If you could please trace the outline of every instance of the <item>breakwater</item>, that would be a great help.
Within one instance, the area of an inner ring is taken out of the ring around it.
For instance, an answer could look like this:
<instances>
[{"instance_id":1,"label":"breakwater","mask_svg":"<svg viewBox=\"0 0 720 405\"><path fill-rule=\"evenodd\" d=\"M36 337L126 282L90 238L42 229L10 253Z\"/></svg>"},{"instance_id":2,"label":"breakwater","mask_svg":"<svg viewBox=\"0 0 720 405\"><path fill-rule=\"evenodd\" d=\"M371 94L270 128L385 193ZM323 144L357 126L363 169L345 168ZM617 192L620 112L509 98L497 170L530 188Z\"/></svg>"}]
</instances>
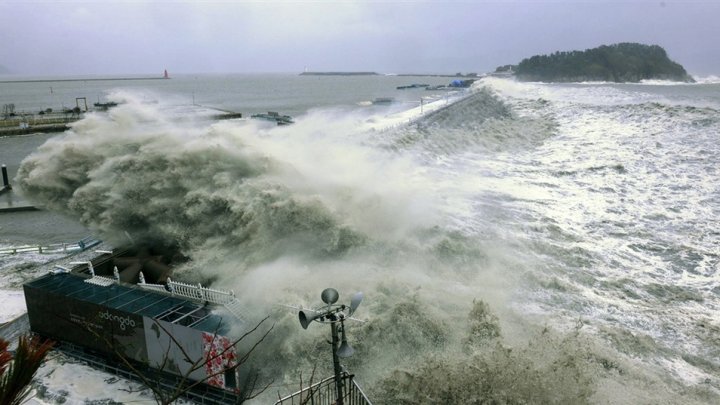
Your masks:
<instances>
[{"instance_id":1,"label":"breakwater","mask_svg":"<svg viewBox=\"0 0 720 405\"><path fill-rule=\"evenodd\" d=\"M320 72L307 71L299 74L302 76L375 76L380 74L376 72L360 72L362 71L354 72L331 71L329 72Z\"/></svg>"},{"instance_id":2,"label":"breakwater","mask_svg":"<svg viewBox=\"0 0 720 405\"><path fill-rule=\"evenodd\" d=\"M4 80L0 81L0 83L42 83L65 82L78 82L101 81L123 81L146 80L165 80L170 78L162 77L118 77L116 78L75 78L53 79L49 78L45 79L31 79L9 80Z\"/></svg>"}]
</instances>

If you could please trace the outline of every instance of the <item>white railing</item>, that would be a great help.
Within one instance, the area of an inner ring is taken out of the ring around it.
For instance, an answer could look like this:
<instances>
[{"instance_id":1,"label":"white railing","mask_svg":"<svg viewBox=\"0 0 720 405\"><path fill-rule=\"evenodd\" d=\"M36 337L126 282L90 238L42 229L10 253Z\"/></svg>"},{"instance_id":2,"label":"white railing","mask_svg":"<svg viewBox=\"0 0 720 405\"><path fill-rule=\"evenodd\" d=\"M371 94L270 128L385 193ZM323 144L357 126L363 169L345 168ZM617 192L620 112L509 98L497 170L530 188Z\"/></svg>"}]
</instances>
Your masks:
<instances>
[{"instance_id":1,"label":"white railing","mask_svg":"<svg viewBox=\"0 0 720 405\"><path fill-rule=\"evenodd\" d=\"M116 279L107 277L94 275L90 278L84 280L85 283L87 283L104 287L106 287L116 283L117 281Z\"/></svg>"},{"instance_id":2,"label":"white railing","mask_svg":"<svg viewBox=\"0 0 720 405\"><path fill-rule=\"evenodd\" d=\"M204 287L200 284L195 285L179 282L172 281L168 278L167 286L168 285L172 293L196 300L209 302L220 305L224 305L232 301L235 297L233 291L223 291Z\"/></svg>"},{"instance_id":3,"label":"white railing","mask_svg":"<svg viewBox=\"0 0 720 405\"><path fill-rule=\"evenodd\" d=\"M201 302L207 302L223 306L234 315L242 320L248 319L242 310L242 306L235 296L234 291L225 291L204 287L200 284L195 285L186 283L173 281L169 278L166 284L149 284L145 282L144 276L141 271L138 286L147 289L168 294L175 295Z\"/></svg>"}]
</instances>

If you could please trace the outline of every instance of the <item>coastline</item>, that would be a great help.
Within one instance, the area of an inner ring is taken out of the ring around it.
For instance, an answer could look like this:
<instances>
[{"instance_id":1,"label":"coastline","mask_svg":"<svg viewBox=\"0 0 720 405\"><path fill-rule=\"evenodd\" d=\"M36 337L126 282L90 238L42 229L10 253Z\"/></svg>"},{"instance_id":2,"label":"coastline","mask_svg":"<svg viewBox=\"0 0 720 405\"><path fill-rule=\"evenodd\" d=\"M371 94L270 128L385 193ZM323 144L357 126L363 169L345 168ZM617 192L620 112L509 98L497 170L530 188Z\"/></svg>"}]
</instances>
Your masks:
<instances>
[{"instance_id":1,"label":"coastline","mask_svg":"<svg viewBox=\"0 0 720 405\"><path fill-rule=\"evenodd\" d=\"M0 84L15 83L41 83L64 82L77 82L100 81L121 81L144 80L166 80L170 78L162 77L119 77L117 78L79 78L57 79L32 79L10 80L0 80Z\"/></svg>"}]
</instances>

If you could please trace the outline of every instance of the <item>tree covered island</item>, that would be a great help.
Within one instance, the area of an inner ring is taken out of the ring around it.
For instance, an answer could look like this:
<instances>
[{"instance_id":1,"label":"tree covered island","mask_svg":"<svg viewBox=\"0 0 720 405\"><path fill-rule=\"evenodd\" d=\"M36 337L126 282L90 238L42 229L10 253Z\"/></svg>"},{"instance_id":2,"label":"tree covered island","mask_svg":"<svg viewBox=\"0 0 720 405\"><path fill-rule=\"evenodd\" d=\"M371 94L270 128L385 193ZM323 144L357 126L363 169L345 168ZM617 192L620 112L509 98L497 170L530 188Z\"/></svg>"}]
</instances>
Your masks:
<instances>
[{"instance_id":1,"label":"tree covered island","mask_svg":"<svg viewBox=\"0 0 720 405\"><path fill-rule=\"evenodd\" d=\"M669 59L666 52L662 47L655 45L646 45L635 43L620 43L609 46L605 45L583 51L558 52L548 55L538 55L522 60L514 69L517 79L524 81L563 82L602 81L615 82L637 82L647 79L665 80L689 82L694 81L681 65Z\"/></svg>"}]
</instances>

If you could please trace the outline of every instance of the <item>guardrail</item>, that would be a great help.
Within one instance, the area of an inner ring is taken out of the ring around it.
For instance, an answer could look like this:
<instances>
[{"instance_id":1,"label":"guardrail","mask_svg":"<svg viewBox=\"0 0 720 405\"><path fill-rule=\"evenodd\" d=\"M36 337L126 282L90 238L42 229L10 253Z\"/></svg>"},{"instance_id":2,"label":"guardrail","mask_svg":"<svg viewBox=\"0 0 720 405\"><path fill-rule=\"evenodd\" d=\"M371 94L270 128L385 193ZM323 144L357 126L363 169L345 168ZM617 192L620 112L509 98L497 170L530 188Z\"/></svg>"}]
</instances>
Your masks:
<instances>
[{"instance_id":1,"label":"guardrail","mask_svg":"<svg viewBox=\"0 0 720 405\"><path fill-rule=\"evenodd\" d=\"M274 405L334 405L338 403L335 381L335 377L331 376L320 381L295 393L279 399ZM342 378L344 382L343 386L344 390L342 401L343 405L372 405L372 403L354 379L354 375L343 372Z\"/></svg>"},{"instance_id":2,"label":"guardrail","mask_svg":"<svg viewBox=\"0 0 720 405\"><path fill-rule=\"evenodd\" d=\"M85 250L102 242L91 237L86 237L75 243L62 243L30 245L13 246L0 248L0 255L11 255L25 253L56 254L59 253L72 253Z\"/></svg>"}]
</instances>

